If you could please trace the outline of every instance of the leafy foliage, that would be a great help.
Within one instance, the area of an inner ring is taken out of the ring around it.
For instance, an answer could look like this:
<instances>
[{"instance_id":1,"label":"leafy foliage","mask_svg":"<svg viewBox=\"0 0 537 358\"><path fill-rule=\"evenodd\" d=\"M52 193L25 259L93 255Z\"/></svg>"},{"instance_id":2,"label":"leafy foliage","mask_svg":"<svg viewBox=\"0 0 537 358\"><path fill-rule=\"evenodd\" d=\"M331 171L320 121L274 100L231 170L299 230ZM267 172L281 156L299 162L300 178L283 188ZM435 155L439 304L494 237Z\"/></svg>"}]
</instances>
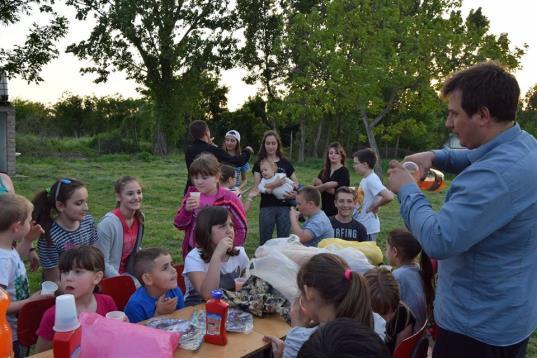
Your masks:
<instances>
[{"instance_id":1,"label":"leafy foliage","mask_svg":"<svg viewBox=\"0 0 537 358\"><path fill-rule=\"evenodd\" d=\"M57 41L66 35L68 28L68 22L66 18L57 14L52 7L53 1L41 0L2 0L0 3L0 26L5 26L19 22L24 15L45 16L49 16L49 23L46 25L39 25L35 22L31 27L23 44L16 44L13 49L8 49L0 48L0 73L3 72L9 77L15 77L19 76L29 82L40 82L43 80L40 74L42 67L57 57L59 53L55 45ZM37 5L39 9L34 9Z\"/></svg>"}]
</instances>

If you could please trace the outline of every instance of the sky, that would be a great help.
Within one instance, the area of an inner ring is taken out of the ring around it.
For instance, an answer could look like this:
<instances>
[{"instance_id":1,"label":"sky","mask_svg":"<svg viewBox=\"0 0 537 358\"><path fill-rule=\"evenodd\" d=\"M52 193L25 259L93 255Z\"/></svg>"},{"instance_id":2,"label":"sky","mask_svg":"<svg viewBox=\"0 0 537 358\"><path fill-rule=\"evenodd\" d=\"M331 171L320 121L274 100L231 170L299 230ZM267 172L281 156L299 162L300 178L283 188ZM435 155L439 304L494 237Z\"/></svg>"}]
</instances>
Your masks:
<instances>
[{"instance_id":1,"label":"sky","mask_svg":"<svg viewBox=\"0 0 537 358\"><path fill-rule=\"evenodd\" d=\"M66 47L70 44L87 38L92 28L91 24L79 22L73 19L73 13L71 9L65 9L66 14L70 19L70 34L58 44L61 52L60 57L45 66L41 74L44 80L39 84L29 84L20 79L12 79L9 83L9 93L10 99L18 98L46 103L54 103L66 92L81 96L90 95L103 96L119 94L125 97L139 97L135 83L126 79L125 75L121 73L115 73L110 76L108 82L103 84L92 83L93 75L89 74L83 76L79 72L80 67L90 63L78 60L74 55L63 53ZM522 68L515 73L520 85L522 94L526 93L533 85L537 84L537 37L529 30L537 12L537 0L512 0L507 3L503 0L464 0L462 9L464 16L471 10L482 6L483 12L490 22L490 32L494 34L508 33L511 45L521 47L525 42L529 46L526 53L522 59ZM221 79L221 83L229 88L228 97L228 109L233 110L238 108L251 96L255 94L257 87L245 84L242 79L246 71L238 68L223 72ZM6 27L0 27L0 48L9 48L14 44L23 42L26 31L34 19L27 18L17 24Z\"/></svg>"}]
</instances>

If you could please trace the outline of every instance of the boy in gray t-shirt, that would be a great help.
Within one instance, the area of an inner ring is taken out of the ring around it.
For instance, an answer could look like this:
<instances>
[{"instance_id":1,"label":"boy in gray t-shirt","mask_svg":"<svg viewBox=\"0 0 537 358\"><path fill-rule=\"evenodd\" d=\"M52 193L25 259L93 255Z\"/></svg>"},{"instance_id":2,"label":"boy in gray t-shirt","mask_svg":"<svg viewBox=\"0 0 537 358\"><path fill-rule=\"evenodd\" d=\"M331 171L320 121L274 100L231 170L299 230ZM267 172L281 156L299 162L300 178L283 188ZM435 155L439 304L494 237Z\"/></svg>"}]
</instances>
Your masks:
<instances>
[{"instance_id":1,"label":"boy in gray t-shirt","mask_svg":"<svg viewBox=\"0 0 537 358\"><path fill-rule=\"evenodd\" d=\"M333 229L329 219L325 213L321 210L321 196L318 190L310 186L306 186L298 190L296 199L298 212L294 207L290 207L290 214L291 230L293 234L297 235L304 246L316 246L322 239L334 237ZM299 214L304 215L307 219L302 228L298 221Z\"/></svg>"}]
</instances>

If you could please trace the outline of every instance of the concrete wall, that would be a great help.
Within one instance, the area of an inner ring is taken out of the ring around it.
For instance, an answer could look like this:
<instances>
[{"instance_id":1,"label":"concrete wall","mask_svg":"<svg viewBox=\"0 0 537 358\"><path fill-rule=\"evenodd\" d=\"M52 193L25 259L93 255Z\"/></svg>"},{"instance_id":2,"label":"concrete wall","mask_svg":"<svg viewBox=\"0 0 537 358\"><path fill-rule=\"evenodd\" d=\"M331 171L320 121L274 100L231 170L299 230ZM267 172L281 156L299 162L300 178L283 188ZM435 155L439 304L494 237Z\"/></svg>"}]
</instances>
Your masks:
<instances>
[{"instance_id":1,"label":"concrete wall","mask_svg":"<svg viewBox=\"0 0 537 358\"><path fill-rule=\"evenodd\" d=\"M0 168L0 170L5 171L11 176L14 176L16 172L16 165L15 130L15 110L10 106L0 106L0 112L5 115L7 115L7 129L6 134L7 168ZM0 153L0 155L5 156L6 153ZM4 136L4 130L0 131Z\"/></svg>"}]
</instances>

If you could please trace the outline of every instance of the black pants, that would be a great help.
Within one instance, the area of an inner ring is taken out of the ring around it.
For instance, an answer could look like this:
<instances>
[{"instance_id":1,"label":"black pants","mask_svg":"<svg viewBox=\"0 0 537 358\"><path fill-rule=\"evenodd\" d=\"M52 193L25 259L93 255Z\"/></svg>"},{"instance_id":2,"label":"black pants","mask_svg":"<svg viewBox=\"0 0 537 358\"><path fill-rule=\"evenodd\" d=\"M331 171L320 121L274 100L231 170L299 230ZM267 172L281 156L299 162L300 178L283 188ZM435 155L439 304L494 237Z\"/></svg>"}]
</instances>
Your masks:
<instances>
[{"instance_id":1,"label":"black pants","mask_svg":"<svg viewBox=\"0 0 537 358\"><path fill-rule=\"evenodd\" d=\"M529 337L526 339L514 345L504 347L500 346L495 346L484 343L467 336L442 329L438 326L438 335L435 344L433 354L433 358L455 357L460 358L472 358L476 357L483 358L515 358L524 357Z\"/></svg>"}]
</instances>

